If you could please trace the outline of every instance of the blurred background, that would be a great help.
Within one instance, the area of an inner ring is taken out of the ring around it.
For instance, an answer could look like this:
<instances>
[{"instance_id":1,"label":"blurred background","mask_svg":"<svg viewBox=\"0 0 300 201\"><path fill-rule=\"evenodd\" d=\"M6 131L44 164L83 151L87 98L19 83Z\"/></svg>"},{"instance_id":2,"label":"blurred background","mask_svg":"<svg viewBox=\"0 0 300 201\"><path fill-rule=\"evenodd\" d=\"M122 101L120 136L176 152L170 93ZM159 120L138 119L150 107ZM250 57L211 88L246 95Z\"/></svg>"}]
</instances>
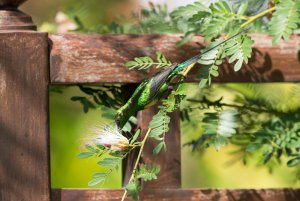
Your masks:
<instances>
[{"instance_id":1,"label":"blurred background","mask_svg":"<svg viewBox=\"0 0 300 201\"><path fill-rule=\"evenodd\" d=\"M90 128L107 120L101 116L101 110L97 109L84 113L80 104L69 99L74 96L85 96L76 86L52 86L50 92L50 138L51 160L51 188L85 188L93 173L101 171L103 167L96 164L96 160L90 159L78 159L77 155L81 149L81 143ZM204 187L227 188L262 188L285 187L300 187L300 183L295 181L295 170L286 166L285 161L273 168L271 174L269 169L257 164L255 160L250 160L245 166L242 160L234 162L232 153L238 146L231 145L223 148L218 152L211 148L204 151L192 151L191 147L183 146L182 151L182 177L183 187ZM39 30L51 32L66 32L77 29L81 23L90 30L99 30L106 33L104 25L111 24L114 19L123 16L131 16L132 10L137 12L142 8L149 7L148 1L118 0L91 0L87 1L81 0L28 0L20 9L31 15ZM300 96L296 93L285 93L297 85L292 83L286 84L254 84L249 87L245 84L214 85L212 91L219 91L211 94L212 99L217 99L221 96L226 100L231 100L233 93L241 93L250 96L253 89L263 91L260 95L252 93L257 100L263 100L274 107L281 107L288 111L300 109ZM201 126L188 122L182 122L182 145L198 137L202 133ZM102 188L121 188L121 171L113 172ZM166 1L157 0L152 3L166 4L169 10L194 1L170 0ZM194 88L194 94L188 94L192 98L200 92L197 85L189 84L188 88ZM266 96L266 93L272 92L274 88L278 89L276 92L279 96Z\"/></svg>"},{"instance_id":2,"label":"blurred background","mask_svg":"<svg viewBox=\"0 0 300 201\"><path fill-rule=\"evenodd\" d=\"M119 17L121 15L130 15L132 11L138 11L142 8L149 8L149 0L91 0L87 1L81 0L46 0L42 1L38 0L26 0L28 1L21 6L21 10L25 11L31 15L35 23L39 26L46 22L55 22L55 17L59 11L67 12L72 12L82 19L83 19L87 26L93 26L100 23L110 23L115 17ZM187 4L196 1L194 0L152 0L153 4L167 5L170 11L179 6Z\"/></svg>"},{"instance_id":3,"label":"blurred background","mask_svg":"<svg viewBox=\"0 0 300 201\"><path fill-rule=\"evenodd\" d=\"M218 152L212 147L204 151L200 150L192 151L191 147L185 145L186 143L198 138L203 131L201 127L201 116L197 110L195 115L191 114L192 121L185 121L181 122L181 137L182 183L183 187L202 187L225 188L271 188L294 187L300 187L300 185L295 178L296 170L286 166L286 160L282 160L280 164L275 164L271 170L267 166L260 164L255 156L249 159L246 165L239 159L235 158L239 156L233 153L240 147L232 144L224 147ZM91 110L87 113L83 113L83 108L81 104L70 100L72 96L85 96L77 86L62 87L52 86L55 90L51 90L50 95L50 126L51 158L51 183L53 188L86 188L92 174L96 172L101 172L104 168L96 164L97 160L92 158L84 159L78 159L77 155L81 150L82 141L85 139L91 128L109 120L101 116L102 112L100 108ZM241 94L249 96L253 98L257 101L261 101L283 110L292 111L300 108L300 94L292 95L294 87L300 90L300 84L288 83L270 83L268 84L213 84L209 90L210 98L216 100L223 96L224 102L231 102L236 95ZM100 187L109 188L116 188L121 187L121 171L112 173L108 180ZM188 98L197 97L204 92L199 89L198 84L188 84L188 90L193 92L188 95ZM183 106L191 103L184 102ZM273 88L277 89L275 94ZM269 119L264 116L263 119Z\"/></svg>"}]
</instances>

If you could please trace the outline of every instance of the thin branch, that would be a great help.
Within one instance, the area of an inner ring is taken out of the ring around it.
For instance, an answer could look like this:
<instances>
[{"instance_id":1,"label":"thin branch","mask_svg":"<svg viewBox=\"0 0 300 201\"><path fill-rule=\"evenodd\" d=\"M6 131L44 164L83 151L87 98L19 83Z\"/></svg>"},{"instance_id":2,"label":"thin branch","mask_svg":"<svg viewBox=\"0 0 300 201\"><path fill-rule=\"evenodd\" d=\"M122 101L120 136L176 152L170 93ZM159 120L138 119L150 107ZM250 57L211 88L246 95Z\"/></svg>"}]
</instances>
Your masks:
<instances>
[{"instance_id":1,"label":"thin branch","mask_svg":"<svg viewBox=\"0 0 300 201\"><path fill-rule=\"evenodd\" d=\"M134 173L135 173L139 163L139 161L141 157L142 152L147 139L152 129L150 128L149 128L142 142L141 143L140 149L135 163L131 176L128 182L129 184L134 178ZM124 201L126 197L127 193L127 192L126 188L125 191L122 197L122 200L120 201Z\"/></svg>"},{"instance_id":2,"label":"thin branch","mask_svg":"<svg viewBox=\"0 0 300 201\"><path fill-rule=\"evenodd\" d=\"M199 103L203 103L203 102L207 103L208 106L212 106L227 107L231 107L241 109L245 109L250 110L254 112L261 113L261 112L274 114L278 115L285 114L285 113L271 109L258 108L249 106L241 105L231 104L223 103L216 101L214 102L206 99L206 100L188 99L187 100L187 101ZM200 107L187 107L190 109L199 109L202 107L198 106Z\"/></svg>"},{"instance_id":3,"label":"thin branch","mask_svg":"<svg viewBox=\"0 0 300 201\"><path fill-rule=\"evenodd\" d=\"M248 16L248 20L240 26L240 28L244 28L246 26L250 23L259 18L269 13L275 11L273 10L277 10L276 9L275 5L274 7L272 7L260 13L259 13L256 15L249 17Z\"/></svg>"}]
</instances>

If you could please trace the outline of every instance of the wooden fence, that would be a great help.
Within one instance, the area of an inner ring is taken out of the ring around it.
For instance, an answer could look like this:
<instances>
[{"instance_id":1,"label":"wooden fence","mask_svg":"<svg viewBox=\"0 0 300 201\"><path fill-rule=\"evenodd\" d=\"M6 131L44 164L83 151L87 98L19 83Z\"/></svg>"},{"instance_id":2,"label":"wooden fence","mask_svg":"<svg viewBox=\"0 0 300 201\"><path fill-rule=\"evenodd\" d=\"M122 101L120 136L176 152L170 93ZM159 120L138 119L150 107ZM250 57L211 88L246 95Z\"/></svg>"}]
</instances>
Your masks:
<instances>
[{"instance_id":1,"label":"wooden fence","mask_svg":"<svg viewBox=\"0 0 300 201\"><path fill-rule=\"evenodd\" d=\"M17 6L26 0L0 0L0 157L1 161L0 170L0 201L79 201L102 200L120 200L123 189L51 189L50 185L49 156L49 131L48 88L49 84L106 83L121 83L125 84L138 83L152 75L139 71L130 71L123 66L125 62L136 56L147 55L153 55L156 50L161 50L174 62L182 61L198 52L199 47L196 43L203 45L201 37L197 37L179 49L174 43L179 40L179 35L97 35L75 34L58 34L50 35L36 31L30 17L17 10ZM179 123L179 116L176 112L171 115L173 123L167 138L168 151L153 159L151 154L154 144L149 140L143 155L145 161L154 160L160 164L162 169L158 180L143 184L145 188L140 195L141 200L168 200L177 201L190 200L241 201L245 200L258 201L289 201L300 200L300 189L185 189L181 188L180 136ZM273 48L270 36L255 34L254 55L249 64L238 73L232 71L228 64L224 64L221 75L215 82L279 82L300 81L300 36L294 36L287 42L283 42ZM158 109L154 108L139 112L138 117L142 130L146 129L151 116ZM128 178L132 160L128 159L124 167L124 181ZM193 82L197 80L192 71L188 81Z\"/></svg>"}]
</instances>

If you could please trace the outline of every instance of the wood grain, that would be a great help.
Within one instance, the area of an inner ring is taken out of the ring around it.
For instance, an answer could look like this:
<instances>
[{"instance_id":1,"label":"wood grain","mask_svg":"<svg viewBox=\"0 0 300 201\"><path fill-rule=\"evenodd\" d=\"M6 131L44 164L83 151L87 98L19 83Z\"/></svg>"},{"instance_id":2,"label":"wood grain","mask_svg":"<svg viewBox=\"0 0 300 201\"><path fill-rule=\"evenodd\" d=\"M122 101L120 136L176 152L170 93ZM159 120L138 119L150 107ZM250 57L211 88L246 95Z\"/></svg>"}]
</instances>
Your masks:
<instances>
[{"instance_id":1,"label":"wood grain","mask_svg":"<svg viewBox=\"0 0 300 201\"><path fill-rule=\"evenodd\" d=\"M158 144L160 142L152 138L148 138L142 155L142 159L144 163L154 163L160 166L160 172L157 180L148 181L143 183L143 188L177 188L181 187L181 155L180 135L180 129L179 110L170 114L171 120L169 127L169 132L165 136L165 140L167 149L166 152L163 150L156 156L153 155L153 150ZM142 134L145 134L147 131L149 123L154 115L159 111L157 107L153 107L139 112L138 119L141 129Z\"/></svg>"},{"instance_id":2,"label":"wood grain","mask_svg":"<svg viewBox=\"0 0 300 201\"><path fill-rule=\"evenodd\" d=\"M134 57L148 55L154 56L155 52L161 50L172 62L181 62L198 53L200 48L204 46L203 39L200 35L181 47L178 47L174 44L179 40L181 35L171 34L157 35L153 34L149 35L103 35L71 34L50 35L52 45L50 57L51 83L58 83L138 83L151 76L154 72L149 73L135 70L129 70L123 65L128 61L133 59ZM254 48L253 57L247 65L238 73L234 72L232 65L225 64L222 66L220 75L216 82L272 82L295 81L300 81L300 65L299 61L300 41L300 36L296 35L292 36L289 41L281 43L275 46L272 45L270 36L259 34L253 34L252 36L255 41ZM197 81L196 71L190 73L189 81Z\"/></svg>"},{"instance_id":3,"label":"wood grain","mask_svg":"<svg viewBox=\"0 0 300 201\"><path fill-rule=\"evenodd\" d=\"M235 190L221 189L150 189L146 188L148 189L143 189L139 200L144 201L161 201L159 200L168 201L300 201L300 189L262 189L258 190L252 189L239 189ZM120 201L124 190L120 189L80 189L53 189L52 192L53 197L53 201L89 201L93 200L110 201ZM130 198L125 200L131 200Z\"/></svg>"},{"instance_id":4,"label":"wood grain","mask_svg":"<svg viewBox=\"0 0 300 201\"><path fill-rule=\"evenodd\" d=\"M43 33L27 32L12 32L8 33L0 32L0 133L0 159L1 163L0 168L0 201L50 201L49 172L48 132L48 84L49 80L48 61L48 39L47 34Z\"/></svg>"}]
</instances>

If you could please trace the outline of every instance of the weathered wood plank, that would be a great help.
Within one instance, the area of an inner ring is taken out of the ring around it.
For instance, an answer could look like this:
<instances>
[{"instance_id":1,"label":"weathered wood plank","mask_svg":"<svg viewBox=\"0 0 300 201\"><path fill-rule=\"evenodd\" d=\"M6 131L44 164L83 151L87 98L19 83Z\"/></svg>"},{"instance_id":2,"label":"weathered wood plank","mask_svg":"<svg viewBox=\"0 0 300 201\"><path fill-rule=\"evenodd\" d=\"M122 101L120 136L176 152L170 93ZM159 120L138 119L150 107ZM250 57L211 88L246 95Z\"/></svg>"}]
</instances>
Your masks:
<instances>
[{"instance_id":1,"label":"weathered wood plank","mask_svg":"<svg viewBox=\"0 0 300 201\"><path fill-rule=\"evenodd\" d=\"M143 183L143 187L148 188L177 188L181 187L181 173L180 160L181 162L180 153L180 131L179 116L179 112L175 112L171 114L170 131L166 135L167 152L162 151L158 156L153 156L153 150L159 142L150 138L149 138L144 148L142 156L142 160L146 163L155 163L156 165L160 165L161 170L158 176L160 179L156 180ZM141 129L142 134L147 133L148 125L152 118L158 111L157 106L149 109L138 112L138 122ZM123 185L125 186L128 182L132 172L138 153L138 149L135 149L123 163Z\"/></svg>"},{"instance_id":2,"label":"weathered wood plank","mask_svg":"<svg viewBox=\"0 0 300 201\"><path fill-rule=\"evenodd\" d=\"M144 189L140 195L140 200L147 201L156 201L160 200L169 201L234 201L300 201L300 189L239 189L235 190L221 189ZM110 201L120 201L124 190L120 189L84 189L53 189L52 192L53 197L53 201L89 201L93 200ZM130 198L125 200L131 200Z\"/></svg>"},{"instance_id":3,"label":"weathered wood plank","mask_svg":"<svg viewBox=\"0 0 300 201\"><path fill-rule=\"evenodd\" d=\"M129 71L123 64L137 56L150 55L154 55L155 51L161 50L172 62L181 62L198 53L199 47L203 46L203 37L196 37L191 41L179 48L175 44L181 36L177 34L153 35L100 35L69 34L50 35L52 46L50 58L51 72L51 83L107 83L111 82L126 83L138 83L150 76L153 73L147 73L133 70ZM224 64L221 70L221 76L215 81L220 82L263 82L286 81L300 81L300 65L299 61L300 41L300 36L295 35L287 42L283 42L273 47L271 43L271 37L266 35L258 34L253 34L254 43L254 56L241 72L235 73L230 65ZM189 81L195 81L196 72L191 72ZM195 42L202 44L199 46Z\"/></svg>"},{"instance_id":4,"label":"weathered wood plank","mask_svg":"<svg viewBox=\"0 0 300 201\"><path fill-rule=\"evenodd\" d=\"M50 201L49 178L48 128L48 88L49 76L48 71L48 37L46 33L26 32L0 32L0 132L0 159L1 163L0 168L0 200L7 201Z\"/></svg>"},{"instance_id":5,"label":"weathered wood plank","mask_svg":"<svg viewBox=\"0 0 300 201\"><path fill-rule=\"evenodd\" d=\"M153 149L160 143L156 140L149 137L147 141L142 154L142 159L144 163L154 163L160 166L160 172L158 175L158 179L146 182L143 182L143 187L148 189L149 188L177 188L181 187L181 162L180 127L180 122L179 111L170 114L171 120L169 127L169 132L165 136L165 140L167 149L166 153L162 148L162 151L156 156L153 155ZM141 129L142 134L146 134L148 127L149 123L154 115L159 111L156 105L155 107L150 108L139 112L139 122Z\"/></svg>"}]
</instances>

